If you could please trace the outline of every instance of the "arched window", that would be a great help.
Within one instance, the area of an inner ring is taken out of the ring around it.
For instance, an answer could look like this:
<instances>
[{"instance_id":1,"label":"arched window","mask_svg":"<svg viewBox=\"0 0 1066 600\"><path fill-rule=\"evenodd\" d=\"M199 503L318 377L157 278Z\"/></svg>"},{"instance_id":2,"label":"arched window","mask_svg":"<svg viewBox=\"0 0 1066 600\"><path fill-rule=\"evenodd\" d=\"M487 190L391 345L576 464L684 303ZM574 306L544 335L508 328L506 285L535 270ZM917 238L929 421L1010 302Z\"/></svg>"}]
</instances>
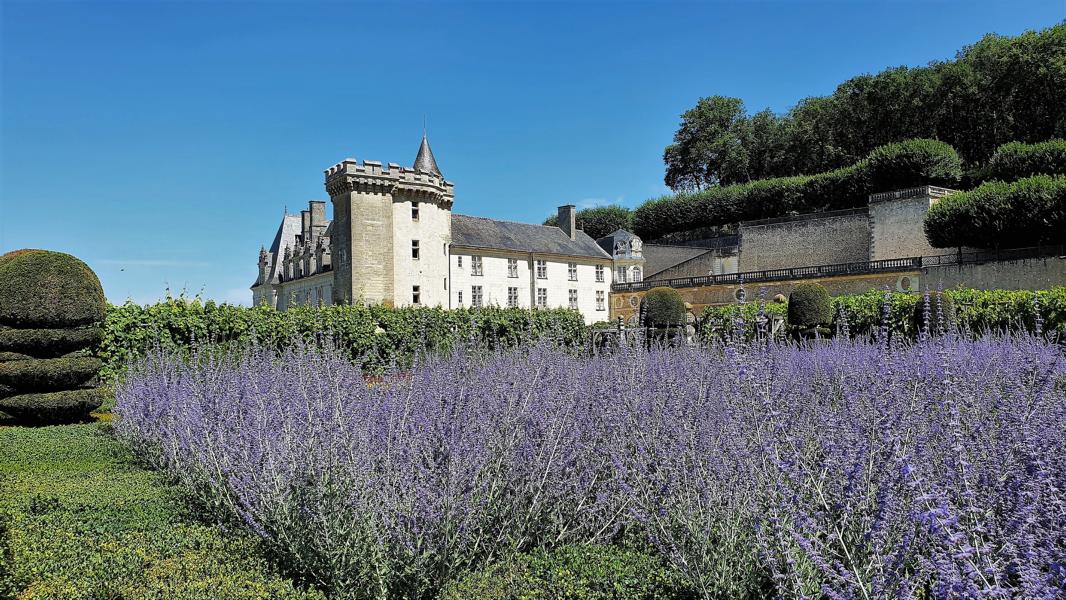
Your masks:
<instances>
[{"instance_id":1,"label":"arched window","mask_svg":"<svg viewBox=\"0 0 1066 600\"><path fill-rule=\"evenodd\" d=\"M641 267L637 266L632 266L632 276L631 281L638 282L642 281L642 271Z\"/></svg>"}]
</instances>

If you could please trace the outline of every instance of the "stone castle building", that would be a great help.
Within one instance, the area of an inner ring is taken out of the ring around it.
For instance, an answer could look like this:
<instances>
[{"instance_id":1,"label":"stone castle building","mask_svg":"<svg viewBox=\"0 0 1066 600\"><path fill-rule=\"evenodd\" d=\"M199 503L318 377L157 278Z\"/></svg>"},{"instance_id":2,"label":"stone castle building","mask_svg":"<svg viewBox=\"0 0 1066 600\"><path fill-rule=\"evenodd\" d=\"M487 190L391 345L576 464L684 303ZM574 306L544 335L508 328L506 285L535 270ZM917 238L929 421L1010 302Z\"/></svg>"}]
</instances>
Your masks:
<instances>
[{"instance_id":1,"label":"stone castle building","mask_svg":"<svg viewBox=\"0 0 1066 600\"><path fill-rule=\"evenodd\" d=\"M327 219L325 201L312 201L300 215L285 215L269 248L259 250L259 276L252 287L253 302L283 309L297 304L322 305L349 303L434 306L450 308L492 306L531 308L570 308L579 310L588 323L606 320L614 260L597 242L575 226L575 206L559 207L559 227L535 225L453 214L454 184L444 179L425 136L412 167L346 159L325 171L325 185L333 207L333 220Z\"/></svg>"}]
</instances>

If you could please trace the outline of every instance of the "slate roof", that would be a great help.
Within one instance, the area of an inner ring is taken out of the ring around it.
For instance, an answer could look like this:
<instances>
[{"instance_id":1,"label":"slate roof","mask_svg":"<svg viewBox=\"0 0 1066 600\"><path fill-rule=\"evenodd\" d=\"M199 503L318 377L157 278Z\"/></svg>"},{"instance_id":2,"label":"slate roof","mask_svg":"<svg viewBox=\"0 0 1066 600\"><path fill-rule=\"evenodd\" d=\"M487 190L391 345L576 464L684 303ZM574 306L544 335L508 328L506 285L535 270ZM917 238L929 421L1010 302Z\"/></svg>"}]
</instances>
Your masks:
<instances>
[{"instance_id":1,"label":"slate roof","mask_svg":"<svg viewBox=\"0 0 1066 600\"><path fill-rule=\"evenodd\" d=\"M443 177L437 165L434 157L429 145L427 137L424 135L413 166L417 170L428 172L438 176Z\"/></svg>"},{"instance_id":2,"label":"slate roof","mask_svg":"<svg viewBox=\"0 0 1066 600\"><path fill-rule=\"evenodd\" d=\"M284 249L287 246L295 246L296 236L301 234L302 230L302 219L299 214L293 215L286 214L268 251L272 257L272 262L271 283L277 283L280 279Z\"/></svg>"},{"instance_id":3,"label":"slate roof","mask_svg":"<svg viewBox=\"0 0 1066 600\"><path fill-rule=\"evenodd\" d=\"M710 251L706 248L652 244L644 243L643 248L643 254L645 261L643 278L647 279L662 271L702 255Z\"/></svg>"},{"instance_id":4,"label":"slate roof","mask_svg":"<svg viewBox=\"0 0 1066 600\"><path fill-rule=\"evenodd\" d=\"M602 248L609 254L613 256L615 241L619 240L624 241L630 241L638 238L635 234L623 229L619 229L596 240L598 245Z\"/></svg>"},{"instance_id":5,"label":"slate roof","mask_svg":"<svg viewBox=\"0 0 1066 600\"><path fill-rule=\"evenodd\" d=\"M479 248L555 254L579 257L610 258L609 254L602 249L595 240L579 229L573 241L559 227L496 220L485 218L452 214L452 243L458 245Z\"/></svg>"}]
</instances>

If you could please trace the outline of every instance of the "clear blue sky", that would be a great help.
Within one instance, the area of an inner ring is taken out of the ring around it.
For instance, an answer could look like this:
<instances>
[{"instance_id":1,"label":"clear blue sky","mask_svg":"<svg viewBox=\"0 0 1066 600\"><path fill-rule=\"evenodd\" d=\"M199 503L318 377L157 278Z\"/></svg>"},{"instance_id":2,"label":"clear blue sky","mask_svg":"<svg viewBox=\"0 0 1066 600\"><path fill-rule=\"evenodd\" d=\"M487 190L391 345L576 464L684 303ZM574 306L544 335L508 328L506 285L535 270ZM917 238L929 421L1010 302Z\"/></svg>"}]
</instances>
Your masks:
<instances>
[{"instance_id":1,"label":"clear blue sky","mask_svg":"<svg viewBox=\"0 0 1066 600\"><path fill-rule=\"evenodd\" d=\"M33 247L63 250L83 258L96 270L111 301L153 302L168 288L248 304L259 247L271 241L285 206L296 212L310 199L326 199L322 171L345 157L411 164L427 113L432 146L444 175L456 183L456 212L537 223L564 202L584 207L614 201L631 207L664 191L661 155L683 112L704 95L741 96L750 109L786 110L804 96L829 94L840 81L857 74L946 58L989 31L1008 35L1049 26L1066 19L1066 1L966 2L497 3L125 2L35 2L0 3L2 50L0 141L0 250Z\"/></svg>"}]
</instances>

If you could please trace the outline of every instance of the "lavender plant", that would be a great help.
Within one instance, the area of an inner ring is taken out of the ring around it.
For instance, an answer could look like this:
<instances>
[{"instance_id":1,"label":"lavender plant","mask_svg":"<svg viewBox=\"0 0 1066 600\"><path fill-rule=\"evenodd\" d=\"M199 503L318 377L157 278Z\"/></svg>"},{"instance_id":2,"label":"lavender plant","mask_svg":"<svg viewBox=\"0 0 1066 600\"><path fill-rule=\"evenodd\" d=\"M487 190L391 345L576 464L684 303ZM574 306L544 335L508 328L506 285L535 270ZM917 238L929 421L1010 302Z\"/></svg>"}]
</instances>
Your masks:
<instances>
[{"instance_id":1,"label":"lavender plant","mask_svg":"<svg viewBox=\"0 0 1066 600\"><path fill-rule=\"evenodd\" d=\"M337 597L432 597L459 573L535 548L641 538L671 563L706 598L810 597L849 598L1059 597L1066 588L1066 369L1061 351L1037 336L997 336L974 340L948 335L923 337L919 343L835 340L804 346L731 340L709 348L629 349L584 360L546 348L425 358L410 371L392 373L368 386L358 366L329 350L297 347L280 354L252 348L237 356L197 352L189 359L157 351L135 366L117 393L117 432L143 456L176 479L221 518L239 518L266 540L288 564Z\"/></svg>"}]
</instances>

